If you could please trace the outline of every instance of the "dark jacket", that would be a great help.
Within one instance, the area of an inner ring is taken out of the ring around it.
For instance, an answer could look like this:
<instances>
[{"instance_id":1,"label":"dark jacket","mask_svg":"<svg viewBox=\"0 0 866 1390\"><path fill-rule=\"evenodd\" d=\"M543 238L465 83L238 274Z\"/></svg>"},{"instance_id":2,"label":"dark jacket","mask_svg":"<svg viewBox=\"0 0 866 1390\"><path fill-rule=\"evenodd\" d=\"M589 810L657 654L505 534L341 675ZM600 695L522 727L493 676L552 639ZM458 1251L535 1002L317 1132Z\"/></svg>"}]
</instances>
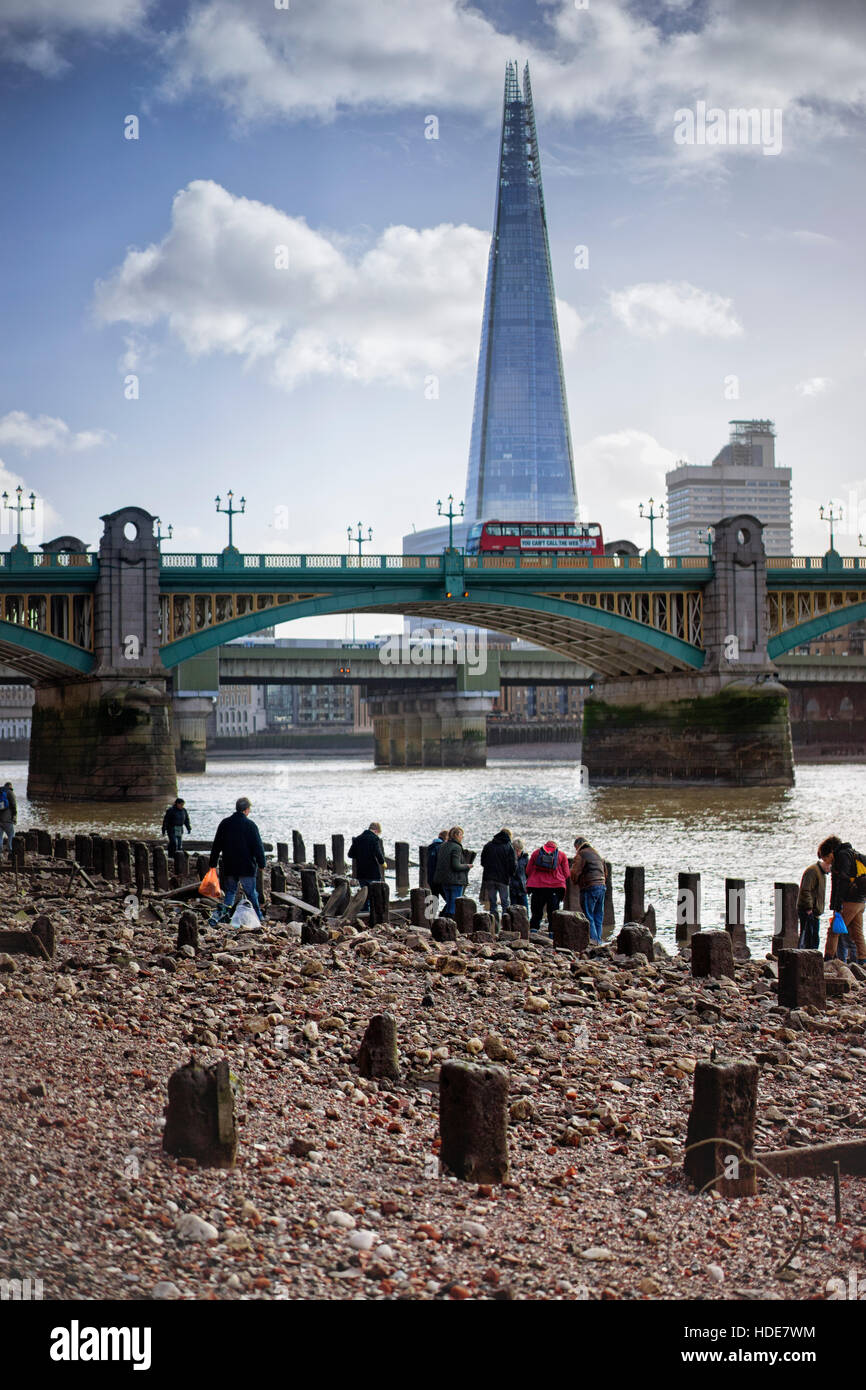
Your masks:
<instances>
[{"instance_id":1,"label":"dark jacket","mask_svg":"<svg viewBox=\"0 0 866 1390\"><path fill-rule=\"evenodd\" d=\"M210 852L210 867L216 867L221 855L224 874L237 878L254 876L257 867L265 868L265 853L257 825L241 812L236 812L220 822Z\"/></svg>"},{"instance_id":2,"label":"dark jacket","mask_svg":"<svg viewBox=\"0 0 866 1390\"><path fill-rule=\"evenodd\" d=\"M352 839L349 852L350 858L355 861L355 872L359 880L377 881L382 878L381 866L385 863L385 855L382 840L372 831L368 829Z\"/></svg>"},{"instance_id":3,"label":"dark jacket","mask_svg":"<svg viewBox=\"0 0 866 1390\"><path fill-rule=\"evenodd\" d=\"M516 854L510 839L504 832L500 831L483 847L480 857L483 881L505 884L507 885L516 871L517 863Z\"/></svg>"},{"instance_id":4,"label":"dark jacket","mask_svg":"<svg viewBox=\"0 0 866 1390\"><path fill-rule=\"evenodd\" d=\"M463 849L459 841L450 840L443 845L438 854L433 886L446 888L461 885L465 886L468 882L469 864L464 858Z\"/></svg>"},{"instance_id":5,"label":"dark jacket","mask_svg":"<svg viewBox=\"0 0 866 1390\"><path fill-rule=\"evenodd\" d=\"M823 913L825 905L826 875L823 869L816 863L808 867L801 879L797 904L798 909L819 916Z\"/></svg>"},{"instance_id":6,"label":"dark jacket","mask_svg":"<svg viewBox=\"0 0 866 1390\"><path fill-rule=\"evenodd\" d=\"M512 895L525 895L527 888L526 874L529 856L525 851L522 854L516 857L516 869L509 882L509 890Z\"/></svg>"},{"instance_id":7,"label":"dark jacket","mask_svg":"<svg viewBox=\"0 0 866 1390\"><path fill-rule=\"evenodd\" d=\"M4 784L3 791L5 792L8 804L6 807L0 808L0 821L7 824L17 821L17 803L14 791L11 784Z\"/></svg>"},{"instance_id":8,"label":"dark jacket","mask_svg":"<svg viewBox=\"0 0 866 1390\"><path fill-rule=\"evenodd\" d=\"M185 807L178 807L173 804L167 808L163 818L161 833L168 834L170 830L179 827L185 827L188 833L192 832L188 813Z\"/></svg>"},{"instance_id":9,"label":"dark jacket","mask_svg":"<svg viewBox=\"0 0 866 1390\"><path fill-rule=\"evenodd\" d=\"M856 854L850 843L844 843L835 852L831 876L832 880L830 904L830 911L839 910L844 902L866 902L866 878L861 882L858 878L856 864Z\"/></svg>"},{"instance_id":10,"label":"dark jacket","mask_svg":"<svg viewBox=\"0 0 866 1390\"><path fill-rule=\"evenodd\" d=\"M446 842L438 837L428 846L427 853L427 881L430 886L434 886L437 860L441 849Z\"/></svg>"},{"instance_id":11,"label":"dark jacket","mask_svg":"<svg viewBox=\"0 0 866 1390\"><path fill-rule=\"evenodd\" d=\"M606 879L604 860L592 846L585 842L576 849L570 872L572 881L576 883L582 889L605 884Z\"/></svg>"}]
</instances>

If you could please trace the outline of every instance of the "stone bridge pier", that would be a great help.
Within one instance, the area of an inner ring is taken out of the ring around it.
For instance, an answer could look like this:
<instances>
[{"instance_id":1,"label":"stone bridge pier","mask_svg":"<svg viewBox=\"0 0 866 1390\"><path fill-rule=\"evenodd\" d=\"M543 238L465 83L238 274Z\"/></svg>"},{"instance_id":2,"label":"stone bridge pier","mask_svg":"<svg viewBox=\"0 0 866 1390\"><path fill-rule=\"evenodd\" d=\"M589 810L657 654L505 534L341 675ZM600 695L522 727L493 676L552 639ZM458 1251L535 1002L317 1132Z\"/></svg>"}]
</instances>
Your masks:
<instances>
[{"instance_id":1,"label":"stone bridge pier","mask_svg":"<svg viewBox=\"0 0 866 1390\"><path fill-rule=\"evenodd\" d=\"M153 534L153 517L141 508L128 507L102 517L104 530L99 549L99 574L95 596L94 635L96 664L91 675L41 682L35 687L27 797L79 801L169 801L176 795L176 775L168 675L159 655L159 550Z\"/></svg>"},{"instance_id":2,"label":"stone bridge pier","mask_svg":"<svg viewBox=\"0 0 866 1390\"><path fill-rule=\"evenodd\" d=\"M787 693L767 652L767 603L766 562L761 523L751 515L737 515L716 524L713 548L714 575L703 596L703 643L706 655L701 671L596 680L584 707L582 759L591 780L642 785L703 782L731 785L788 786L794 784L793 755Z\"/></svg>"},{"instance_id":3,"label":"stone bridge pier","mask_svg":"<svg viewBox=\"0 0 866 1390\"><path fill-rule=\"evenodd\" d=\"M374 725L375 746L374 765L381 767L447 767L484 768L487 760L487 715L493 708L495 693L469 693L457 691L440 691L427 694L367 696Z\"/></svg>"}]
</instances>

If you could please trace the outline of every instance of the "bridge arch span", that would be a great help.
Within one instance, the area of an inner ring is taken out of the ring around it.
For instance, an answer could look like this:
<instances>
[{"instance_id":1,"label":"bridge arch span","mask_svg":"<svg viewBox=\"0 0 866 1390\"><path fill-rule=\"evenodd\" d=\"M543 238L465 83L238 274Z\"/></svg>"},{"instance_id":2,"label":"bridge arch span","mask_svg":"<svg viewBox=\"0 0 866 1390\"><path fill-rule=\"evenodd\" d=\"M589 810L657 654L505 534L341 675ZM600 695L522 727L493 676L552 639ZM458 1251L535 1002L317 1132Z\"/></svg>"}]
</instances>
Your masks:
<instances>
[{"instance_id":1,"label":"bridge arch span","mask_svg":"<svg viewBox=\"0 0 866 1390\"><path fill-rule=\"evenodd\" d=\"M774 659L802 645L815 640L829 632L866 618L866 601L832 609L812 619L789 628L769 639L767 648L770 659Z\"/></svg>"},{"instance_id":2,"label":"bridge arch span","mask_svg":"<svg viewBox=\"0 0 866 1390\"><path fill-rule=\"evenodd\" d=\"M388 603L381 602L381 589L366 587L270 607L198 630L161 648L162 661L169 668L226 642L276 624L308 617L350 613L388 613L483 627L534 642L590 666L601 675L624 676L697 671L704 665L704 651L679 638L606 610L525 591L486 590L473 584L469 598L431 597L429 587L408 585L390 593Z\"/></svg>"}]
</instances>

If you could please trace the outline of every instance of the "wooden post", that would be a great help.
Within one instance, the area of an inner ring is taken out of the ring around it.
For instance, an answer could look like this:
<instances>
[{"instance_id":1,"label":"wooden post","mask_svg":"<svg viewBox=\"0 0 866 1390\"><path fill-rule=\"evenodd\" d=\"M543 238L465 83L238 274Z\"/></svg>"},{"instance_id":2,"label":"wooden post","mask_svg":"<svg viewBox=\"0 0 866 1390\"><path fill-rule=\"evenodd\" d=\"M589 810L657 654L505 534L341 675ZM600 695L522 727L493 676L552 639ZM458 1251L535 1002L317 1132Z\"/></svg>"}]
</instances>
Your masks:
<instances>
[{"instance_id":1,"label":"wooden post","mask_svg":"<svg viewBox=\"0 0 866 1390\"><path fill-rule=\"evenodd\" d=\"M759 1067L754 1061L719 1064L702 1061L697 1063L694 1075L693 1100L688 1122L684 1168L687 1177L700 1189L715 1178L714 1187L724 1196L753 1196L757 1190L756 1172L753 1165L742 1160L753 1156ZM718 1139L718 1143L700 1141Z\"/></svg>"},{"instance_id":2,"label":"wooden post","mask_svg":"<svg viewBox=\"0 0 866 1390\"><path fill-rule=\"evenodd\" d=\"M115 846L118 882L123 886L130 886L132 881L130 843L126 840L115 840Z\"/></svg>"},{"instance_id":3,"label":"wooden post","mask_svg":"<svg viewBox=\"0 0 866 1390\"><path fill-rule=\"evenodd\" d=\"M277 862L280 864L288 864L289 858L288 844L285 842L277 842L276 846Z\"/></svg>"},{"instance_id":4,"label":"wooden post","mask_svg":"<svg viewBox=\"0 0 866 1390\"><path fill-rule=\"evenodd\" d=\"M327 871L327 848L325 844L313 844L313 862L316 868L324 872Z\"/></svg>"},{"instance_id":5,"label":"wooden post","mask_svg":"<svg viewBox=\"0 0 866 1390\"><path fill-rule=\"evenodd\" d=\"M439 1099L440 1157L443 1167L460 1179L484 1184L499 1183L507 1179L509 1170L507 1141L509 1080L507 1071L500 1067L475 1065L451 1060L443 1062L440 1070Z\"/></svg>"},{"instance_id":6,"label":"wooden post","mask_svg":"<svg viewBox=\"0 0 866 1390\"><path fill-rule=\"evenodd\" d=\"M418 850L419 869L418 876L418 886L425 889L429 886L428 881L427 864L428 846L420 846Z\"/></svg>"},{"instance_id":7,"label":"wooden post","mask_svg":"<svg viewBox=\"0 0 866 1390\"><path fill-rule=\"evenodd\" d=\"M746 884L744 879L725 878L725 929L731 938L733 952L735 957L741 959L749 959L750 953L746 938L745 911L746 905Z\"/></svg>"},{"instance_id":8,"label":"wooden post","mask_svg":"<svg viewBox=\"0 0 866 1390\"><path fill-rule=\"evenodd\" d=\"M605 859L604 864L606 890L604 903L602 937L603 941L610 939L616 926L615 909L612 882L612 865Z\"/></svg>"},{"instance_id":9,"label":"wooden post","mask_svg":"<svg viewBox=\"0 0 866 1390\"><path fill-rule=\"evenodd\" d=\"M195 1158L201 1166L228 1168L234 1167L237 1145L237 1135L228 1061L224 1059L206 1069L192 1062L174 1072L168 1082L168 1104L163 1139L163 1149L170 1154Z\"/></svg>"},{"instance_id":10,"label":"wooden post","mask_svg":"<svg viewBox=\"0 0 866 1390\"><path fill-rule=\"evenodd\" d=\"M179 850L174 853L174 872L181 881L185 880L189 875L189 857L186 851Z\"/></svg>"},{"instance_id":11,"label":"wooden post","mask_svg":"<svg viewBox=\"0 0 866 1390\"><path fill-rule=\"evenodd\" d=\"M68 837L57 835L54 840L54 858L58 860L67 860L69 855L69 849L70 847Z\"/></svg>"},{"instance_id":12,"label":"wooden post","mask_svg":"<svg viewBox=\"0 0 866 1390\"><path fill-rule=\"evenodd\" d=\"M98 834L91 834L90 838L91 848L91 873L95 876L97 875L102 876L102 846L103 842L102 837Z\"/></svg>"},{"instance_id":13,"label":"wooden post","mask_svg":"<svg viewBox=\"0 0 866 1390\"><path fill-rule=\"evenodd\" d=\"M799 885L795 883L774 883L775 903L775 933L772 939L771 948L773 956L778 956L782 950L797 948L799 943L799 923L797 911L797 901L799 893Z\"/></svg>"},{"instance_id":14,"label":"wooden post","mask_svg":"<svg viewBox=\"0 0 866 1390\"><path fill-rule=\"evenodd\" d=\"M331 847L332 871L334 875L345 876L347 872L347 866L345 856L345 841L343 835L335 834L331 836Z\"/></svg>"},{"instance_id":15,"label":"wooden post","mask_svg":"<svg viewBox=\"0 0 866 1390\"><path fill-rule=\"evenodd\" d=\"M369 923L371 927L387 923L389 918L389 904L390 894L388 885L384 880L370 883L368 887Z\"/></svg>"},{"instance_id":16,"label":"wooden post","mask_svg":"<svg viewBox=\"0 0 866 1390\"><path fill-rule=\"evenodd\" d=\"M826 1009L826 988L823 956L821 951L784 948L778 951L778 1005L793 1009L811 1006L822 1012Z\"/></svg>"},{"instance_id":17,"label":"wooden post","mask_svg":"<svg viewBox=\"0 0 866 1390\"><path fill-rule=\"evenodd\" d=\"M734 966L733 947L730 934L726 931L703 931L694 934L691 940L691 972L693 978L709 978L734 977Z\"/></svg>"},{"instance_id":18,"label":"wooden post","mask_svg":"<svg viewBox=\"0 0 866 1390\"><path fill-rule=\"evenodd\" d=\"M153 879L156 890L160 892L167 892L169 888L168 873L168 865L166 851L160 846L155 846L152 851Z\"/></svg>"},{"instance_id":19,"label":"wooden post","mask_svg":"<svg viewBox=\"0 0 866 1390\"><path fill-rule=\"evenodd\" d=\"M287 882L285 870L279 862L271 866L270 875L270 885L271 893L277 892L281 893L285 893L287 889Z\"/></svg>"},{"instance_id":20,"label":"wooden post","mask_svg":"<svg viewBox=\"0 0 866 1390\"><path fill-rule=\"evenodd\" d=\"M358 1064L360 1075L366 1078L377 1078L398 1079L400 1074L397 1041L397 1029L395 1017L389 1013L383 1013L372 1017L365 1031L358 1055Z\"/></svg>"},{"instance_id":21,"label":"wooden post","mask_svg":"<svg viewBox=\"0 0 866 1390\"><path fill-rule=\"evenodd\" d=\"M403 898L408 895L410 887L409 860L409 843L397 841L395 845L395 889L397 897Z\"/></svg>"},{"instance_id":22,"label":"wooden post","mask_svg":"<svg viewBox=\"0 0 866 1390\"><path fill-rule=\"evenodd\" d=\"M301 884L301 894L303 901L317 908L321 908L321 898L316 870L312 868L302 868L300 872Z\"/></svg>"},{"instance_id":23,"label":"wooden post","mask_svg":"<svg viewBox=\"0 0 866 1390\"><path fill-rule=\"evenodd\" d=\"M74 840L75 861L87 872L92 868L92 842L90 836L82 834L76 834Z\"/></svg>"},{"instance_id":24,"label":"wooden post","mask_svg":"<svg viewBox=\"0 0 866 1390\"><path fill-rule=\"evenodd\" d=\"M40 855L51 858L53 849L52 838L49 832L41 830L37 830L37 848Z\"/></svg>"},{"instance_id":25,"label":"wooden post","mask_svg":"<svg viewBox=\"0 0 866 1390\"><path fill-rule=\"evenodd\" d=\"M147 845L142 842L134 842L133 847L135 881L139 898L144 890L151 888L150 858Z\"/></svg>"},{"instance_id":26,"label":"wooden post","mask_svg":"<svg viewBox=\"0 0 866 1390\"><path fill-rule=\"evenodd\" d=\"M117 877L115 842L110 838L106 838L102 840L101 851L101 860L102 874L103 878L109 881L114 881Z\"/></svg>"},{"instance_id":27,"label":"wooden post","mask_svg":"<svg viewBox=\"0 0 866 1390\"><path fill-rule=\"evenodd\" d=\"M701 930L700 920L701 908L701 879L699 873L679 872L678 877L678 887L676 909L676 941L688 941L694 933Z\"/></svg>"},{"instance_id":28,"label":"wooden post","mask_svg":"<svg viewBox=\"0 0 866 1390\"><path fill-rule=\"evenodd\" d=\"M645 870L643 866L627 866L625 870L624 883L624 908L623 921L624 925L634 923L642 924L645 913Z\"/></svg>"},{"instance_id":29,"label":"wooden post","mask_svg":"<svg viewBox=\"0 0 866 1390\"><path fill-rule=\"evenodd\" d=\"M294 865L303 865L307 863L305 844L300 832L296 830L292 830L292 857Z\"/></svg>"}]
</instances>

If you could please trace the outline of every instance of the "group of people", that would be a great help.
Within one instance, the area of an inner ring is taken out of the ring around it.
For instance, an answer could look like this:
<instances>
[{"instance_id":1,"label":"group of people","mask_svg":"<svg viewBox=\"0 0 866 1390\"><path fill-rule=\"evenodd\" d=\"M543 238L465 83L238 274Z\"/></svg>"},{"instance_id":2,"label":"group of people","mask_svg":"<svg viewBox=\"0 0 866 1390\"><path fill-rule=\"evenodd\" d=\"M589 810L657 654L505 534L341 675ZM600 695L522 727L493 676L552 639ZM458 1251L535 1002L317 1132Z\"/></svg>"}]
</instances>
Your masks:
<instances>
[{"instance_id":1,"label":"group of people","mask_svg":"<svg viewBox=\"0 0 866 1390\"><path fill-rule=\"evenodd\" d=\"M798 945L802 949L820 949L820 920L825 908L827 874L831 879L829 910L830 916L824 947L824 956L828 961L836 958L866 966L866 942L863 929L864 907L866 903L866 859L853 849L852 845L834 834L823 840L817 849L817 862L809 866L802 876L797 903L800 932Z\"/></svg>"},{"instance_id":2,"label":"group of people","mask_svg":"<svg viewBox=\"0 0 866 1390\"><path fill-rule=\"evenodd\" d=\"M578 836L574 842L574 854L571 860L552 838L528 854L522 840L513 837L510 829L502 828L482 849L480 857L482 876L480 895L499 925L501 913L513 906L530 907L530 931L540 932L545 912L549 928L554 911L560 910L569 881L578 887L582 911L588 917L592 942L601 943L606 889L606 865L602 857L585 838ZM453 916L457 899L464 894L476 854L463 848L463 827L456 826L442 831L427 848L427 877L429 886L444 900L444 915Z\"/></svg>"}]
</instances>

